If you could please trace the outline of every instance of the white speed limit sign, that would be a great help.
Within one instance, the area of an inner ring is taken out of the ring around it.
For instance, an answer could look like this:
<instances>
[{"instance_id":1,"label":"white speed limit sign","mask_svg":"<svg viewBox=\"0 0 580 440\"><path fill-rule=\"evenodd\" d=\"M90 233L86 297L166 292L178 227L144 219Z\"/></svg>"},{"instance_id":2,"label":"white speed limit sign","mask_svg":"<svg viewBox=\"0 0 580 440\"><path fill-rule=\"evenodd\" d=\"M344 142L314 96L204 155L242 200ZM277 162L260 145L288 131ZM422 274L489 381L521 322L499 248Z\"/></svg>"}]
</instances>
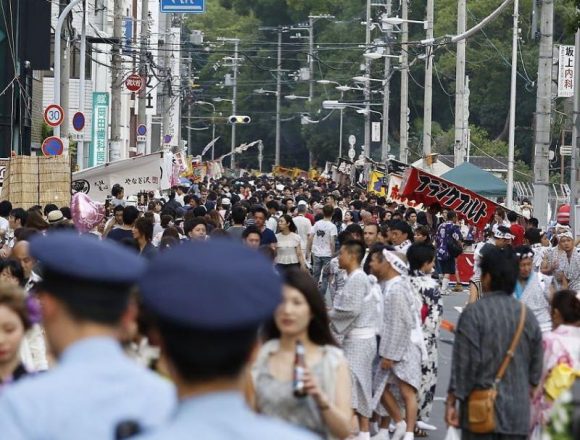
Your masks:
<instances>
[{"instance_id":1,"label":"white speed limit sign","mask_svg":"<svg viewBox=\"0 0 580 440\"><path fill-rule=\"evenodd\" d=\"M50 104L45 110L44 115L44 119L47 124L52 127L56 127L62 124L64 117L64 112L62 107L56 104Z\"/></svg>"}]
</instances>

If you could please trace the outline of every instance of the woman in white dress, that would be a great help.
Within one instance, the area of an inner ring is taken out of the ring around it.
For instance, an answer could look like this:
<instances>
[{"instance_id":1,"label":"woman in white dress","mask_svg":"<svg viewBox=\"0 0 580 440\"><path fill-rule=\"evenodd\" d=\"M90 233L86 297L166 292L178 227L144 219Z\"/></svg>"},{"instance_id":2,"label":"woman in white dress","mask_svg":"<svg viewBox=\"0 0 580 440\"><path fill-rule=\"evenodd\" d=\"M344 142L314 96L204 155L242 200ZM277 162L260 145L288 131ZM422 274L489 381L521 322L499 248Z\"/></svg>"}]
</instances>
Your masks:
<instances>
[{"instance_id":1,"label":"woman in white dress","mask_svg":"<svg viewBox=\"0 0 580 440\"><path fill-rule=\"evenodd\" d=\"M290 215L285 214L280 217L278 221L278 233L276 234L277 242L276 247L277 253L275 261L278 268L285 270L289 268L300 268L305 269L305 263L304 256L301 249L301 238L296 232L297 229Z\"/></svg>"}]
</instances>

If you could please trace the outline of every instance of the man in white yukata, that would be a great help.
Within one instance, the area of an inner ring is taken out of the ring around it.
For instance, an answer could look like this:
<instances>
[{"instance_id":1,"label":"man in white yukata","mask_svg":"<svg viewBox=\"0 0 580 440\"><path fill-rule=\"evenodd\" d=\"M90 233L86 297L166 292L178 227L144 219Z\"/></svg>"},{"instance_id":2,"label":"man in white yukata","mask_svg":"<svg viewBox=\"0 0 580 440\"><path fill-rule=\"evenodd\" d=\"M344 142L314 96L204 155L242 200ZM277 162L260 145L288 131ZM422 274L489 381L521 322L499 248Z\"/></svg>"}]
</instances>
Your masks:
<instances>
[{"instance_id":1,"label":"man in white yukata","mask_svg":"<svg viewBox=\"0 0 580 440\"><path fill-rule=\"evenodd\" d=\"M418 407L417 392L421 383L421 362L425 349L420 322L420 307L406 278L408 267L405 256L399 252L384 250L381 255L373 253L371 263L371 270L379 279L386 280L384 293L385 297L383 321L379 348L380 366L376 373L373 385L373 404L375 408L381 402L395 423L395 431L390 440L413 440ZM393 392L395 387L400 391L405 408L405 419ZM387 432L379 432L378 440L388 439Z\"/></svg>"},{"instance_id":2,"label":"man in white yukata","mask_svg":"<svg viewBox=\"0 0 580 440\"><path fill-rule=\"evenodd\" d=\"M365 252L363 243L359 241L347 241L340 247L339 264L341 268L346 270L348 276L344 287L340 293L335 296L333 306L329 313L333 330L342 343L342 347L350 366L353 387L352 394L352 406L357 415L360 431L356 438L358 440L370 440L369 419L374 411L371 405L372 395L372 366L376 353L376 308L370 306L369 299L372 295L370 281L360 266Z\"/></svg>"}]
</instances>

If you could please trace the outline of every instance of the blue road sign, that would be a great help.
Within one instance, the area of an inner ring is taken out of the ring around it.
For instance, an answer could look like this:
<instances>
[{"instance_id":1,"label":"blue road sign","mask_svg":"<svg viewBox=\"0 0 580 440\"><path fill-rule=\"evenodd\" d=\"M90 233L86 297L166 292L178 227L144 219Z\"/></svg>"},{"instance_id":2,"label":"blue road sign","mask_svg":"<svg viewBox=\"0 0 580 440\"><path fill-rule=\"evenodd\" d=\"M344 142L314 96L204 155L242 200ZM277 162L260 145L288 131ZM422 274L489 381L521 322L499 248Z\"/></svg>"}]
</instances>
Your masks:
<instances>
[{"instance_id":1,"label":"blue road sign","mask_svg":"<svg viewBox=\"0 0 580 440\"><path fill-rule=\"evenodd\" d=\"M63 151L64 151L64 147L63 143L61 139L57 137L47 137L41 147L42 153L46 156L55 156L62 155Z\"/></svg>"},{"instance_id":2,"label":"blue road sign","mask_svg":"<svg viewBox=\"0 0 580 440\"><path fill-rule=\"evenodd\" d=\"M84 129L85 123L85 117L83 113L82 112L78 112L74 114L72 122L73 124L73 128L77 131L81 131Z\"/></svg>"},{"instance_id":3,"label":"blue road sign","mask_svg":"<svg viewBox=\"0 0 580 440\"><path fill-rule=\"evenodd\" d=\"M166 13L183 13L198 14L205 13L205 0L161 0L161 12Z\"/></svg>"},{"instance_id":4,"label":"blue road sign","mask_svg":"<svg viewBox=\"0 0 580 440\"><path fill-rule=\"evenodd\" d=\"M147 132L147 127L144 125L139 125L137 128L137 135L141 136L145 136Z\"/></svg>"}]
</instances>

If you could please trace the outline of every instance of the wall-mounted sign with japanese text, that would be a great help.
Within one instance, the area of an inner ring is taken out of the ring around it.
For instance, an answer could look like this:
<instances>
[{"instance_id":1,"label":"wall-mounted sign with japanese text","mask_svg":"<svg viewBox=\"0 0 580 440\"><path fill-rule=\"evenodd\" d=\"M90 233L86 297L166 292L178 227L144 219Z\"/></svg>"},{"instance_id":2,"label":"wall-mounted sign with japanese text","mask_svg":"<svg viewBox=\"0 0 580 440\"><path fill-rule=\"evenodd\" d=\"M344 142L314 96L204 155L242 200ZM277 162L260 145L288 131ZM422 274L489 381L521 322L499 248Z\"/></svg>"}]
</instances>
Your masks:
<instances>
[{"instance_id":1,"label":"wall-mounted sign with japanese text","mask_svg":"<svg viewBox=\"0 0 580 440\"><path fill-rule=\"evenodd\" d=\"M105 92L93 92L93 107L92 140L89 158L89 167L105 164L107 160L108 130L109 93Z\"/></svg>"},{"instance_id":2,"label":"wall-mounted sign with japanese text","mask_svg":"<svg viewBox=\"0 0 580 440\"><path fill-rule=\"evenodd\" d=\"M109 195L114 184L119 184L124 187L126 195L134 195L142 191L153 191L163 189L162 180L163 158L160 152L117 161L97 167L89 168L73 173L73 179L72 186L73 192L82 192L90 196L93 201L104 202Z\"/></svg>"},{"instance_id":3,"label":"wall-mounted sign with japanese text","mask_svg":"<svg viewBox=\"0 0 580 440\"><path fill-rule=\"evenodd\" d=\"M575 52L575 47L567 45L560 45L559 50L558 92L557 97L572 97L574 94L574 84L575 58L574 60Z\"/></svg>"}]
</instances>

